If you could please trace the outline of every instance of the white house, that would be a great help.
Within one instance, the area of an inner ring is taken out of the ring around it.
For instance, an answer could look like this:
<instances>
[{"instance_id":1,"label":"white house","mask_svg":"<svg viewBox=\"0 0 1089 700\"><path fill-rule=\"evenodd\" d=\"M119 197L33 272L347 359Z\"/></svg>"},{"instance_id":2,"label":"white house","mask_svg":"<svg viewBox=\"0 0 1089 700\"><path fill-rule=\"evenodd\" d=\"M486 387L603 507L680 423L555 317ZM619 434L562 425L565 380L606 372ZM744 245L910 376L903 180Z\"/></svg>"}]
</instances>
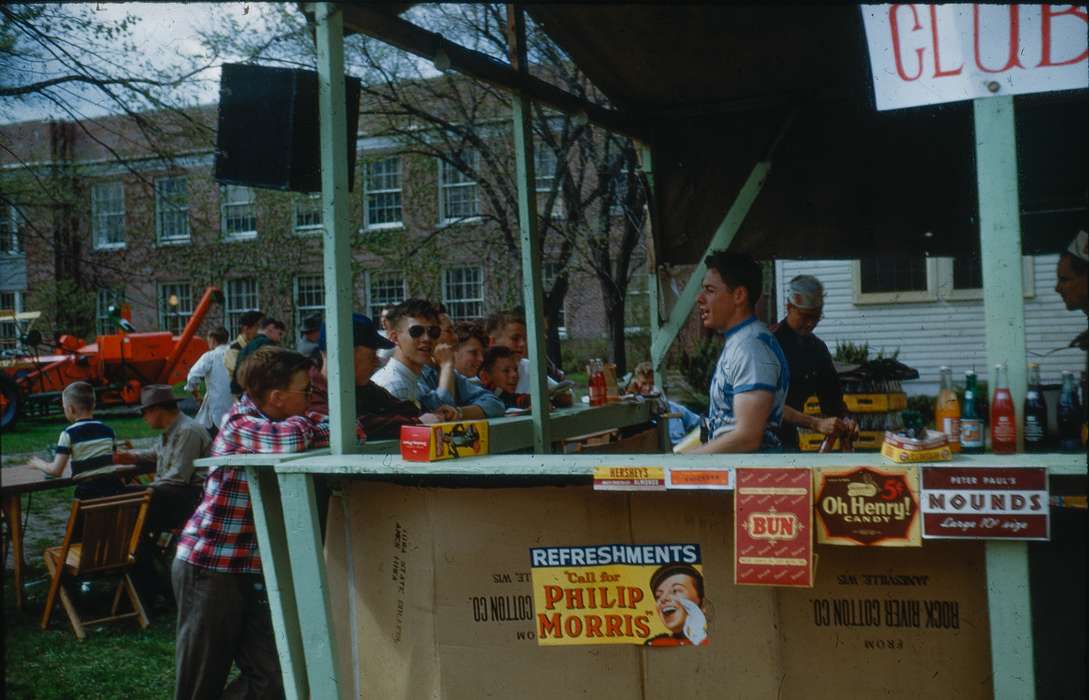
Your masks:
<instances>
[{"instance_id":1,"label":"white house","mask_svg":"<svg viewBox=\"0 0 1089 700\"><path fill-rule=\"evenodd\" d=\"M776 308L785 309L785 288L792 276L810 273L822 281L826 292L824 316L816 331L834 353L837 341L869 342L872 357L879 350L890 352L899 349L899 360L919 371L921 379L904 384L908 394L937 394L940 366L951 366L956 381L963 381L963 372L974 368L983 380L987 377L984 331L984 314L978 261L925 257L858 260L776 260ZM1082 371L1085 366L1085 352L1064 346L1086 327L1086 317L1081 311L1068 311L1055 290L1057 255L1023 257L1024 302L1028 361L1040 363L1043 384L1060 383L1062 370Z\"/></svg>"}]
</instances>

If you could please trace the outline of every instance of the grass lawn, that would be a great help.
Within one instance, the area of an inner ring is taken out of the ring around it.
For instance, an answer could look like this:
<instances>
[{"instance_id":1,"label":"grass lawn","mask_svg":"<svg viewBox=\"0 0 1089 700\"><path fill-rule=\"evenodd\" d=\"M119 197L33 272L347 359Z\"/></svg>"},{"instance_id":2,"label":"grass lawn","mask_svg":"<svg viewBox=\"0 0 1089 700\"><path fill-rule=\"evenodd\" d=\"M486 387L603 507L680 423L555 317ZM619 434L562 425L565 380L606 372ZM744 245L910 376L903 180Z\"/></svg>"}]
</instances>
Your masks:
<instances>
[{"instance_id":1,"label":"grass lawn","mask_svg":"<svg viewBox=\"0 0 1089 700\"><path fill-rule=\"evenodd\" d=\"M58 436L68 423L62 415L48 418L22 419L16 424L14 430L4 431L1 438L4 454L36 452L43 458L47 458L45 452L48 445L56 445ZM124 417L105 416L101 420L113 428L119 440L141 438L158 434L148 427L140 416Z\"/></svg>"}]
</instances>

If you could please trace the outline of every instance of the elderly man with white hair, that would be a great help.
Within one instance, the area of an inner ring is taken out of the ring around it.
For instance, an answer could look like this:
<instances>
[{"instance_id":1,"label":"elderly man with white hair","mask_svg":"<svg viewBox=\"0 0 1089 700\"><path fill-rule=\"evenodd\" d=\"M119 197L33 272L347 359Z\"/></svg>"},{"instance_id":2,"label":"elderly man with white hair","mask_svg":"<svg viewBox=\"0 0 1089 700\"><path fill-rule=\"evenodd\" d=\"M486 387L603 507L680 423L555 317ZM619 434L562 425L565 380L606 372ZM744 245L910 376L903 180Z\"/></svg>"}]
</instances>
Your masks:
<instances>
[{"instance_id":1,"label":"elderly man with white hair","mask_svg":"<svg viewBox=\"0 0 1089 700\"><path fill-rule=\"evenodd\" d=\"M784 408L780 436L785 449L798 449L798 426L827 435L853 433L857 430L855 422L846 417L846 408L842 399L842 391L831 355L825 343L812 333L823 316L824 293L823 286L817 278L809 275L798 275L789 281L786 300L786 317L772 329L787 359L791 380ZM817 395L821 409L821 416L805 415L804 406L808 396Z\"/></svg>"}]
</instances>

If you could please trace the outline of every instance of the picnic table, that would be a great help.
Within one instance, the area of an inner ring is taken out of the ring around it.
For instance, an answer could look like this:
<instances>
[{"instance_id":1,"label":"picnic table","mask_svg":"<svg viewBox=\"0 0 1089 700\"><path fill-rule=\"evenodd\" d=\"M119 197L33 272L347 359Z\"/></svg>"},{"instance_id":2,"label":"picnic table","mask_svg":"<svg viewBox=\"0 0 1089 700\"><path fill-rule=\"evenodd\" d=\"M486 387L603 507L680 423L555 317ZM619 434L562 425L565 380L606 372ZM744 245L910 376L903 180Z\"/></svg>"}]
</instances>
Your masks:
<instances>
[{"instance_id":1,"label":"picnic table","mask_svg":"<svg viewBox=\"0 0 1089 700\"><path fill-rule=\"evenodd\" d=\"M3 515L8 525L7 536L13 551L16 606L21 611L23 604L24 533L22 505L21 498L24 494L72 486L84 480L112 476L127 478L154 473L155 464L110 465L74 476L69 475L53 479L29 464L0 469L0 497ZM3 553L6 561L7 544L5 540Z\"/></svg>"}]
</instances>

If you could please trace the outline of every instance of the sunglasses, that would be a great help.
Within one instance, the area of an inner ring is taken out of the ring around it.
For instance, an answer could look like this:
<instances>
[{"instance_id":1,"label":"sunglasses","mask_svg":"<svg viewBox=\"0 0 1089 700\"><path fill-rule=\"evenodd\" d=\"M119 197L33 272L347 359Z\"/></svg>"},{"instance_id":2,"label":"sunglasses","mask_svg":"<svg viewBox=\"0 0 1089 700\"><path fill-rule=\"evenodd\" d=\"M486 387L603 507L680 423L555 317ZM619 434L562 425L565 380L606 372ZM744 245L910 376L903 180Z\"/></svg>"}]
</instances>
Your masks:
<instances>
[{"instance_id":1,"label":"sunglasses","mask_svg":"<svg viewBox=\"0 0 1089 700\"><path fill-rule=\"evenodd\" d=\"M419 325L413 325L408 330L409 336L414 339L418 339L426 332L429 338L433 340L438 339L442 332L441 328L436 325L425 326Z\"/></svg>"}]
</instances>

